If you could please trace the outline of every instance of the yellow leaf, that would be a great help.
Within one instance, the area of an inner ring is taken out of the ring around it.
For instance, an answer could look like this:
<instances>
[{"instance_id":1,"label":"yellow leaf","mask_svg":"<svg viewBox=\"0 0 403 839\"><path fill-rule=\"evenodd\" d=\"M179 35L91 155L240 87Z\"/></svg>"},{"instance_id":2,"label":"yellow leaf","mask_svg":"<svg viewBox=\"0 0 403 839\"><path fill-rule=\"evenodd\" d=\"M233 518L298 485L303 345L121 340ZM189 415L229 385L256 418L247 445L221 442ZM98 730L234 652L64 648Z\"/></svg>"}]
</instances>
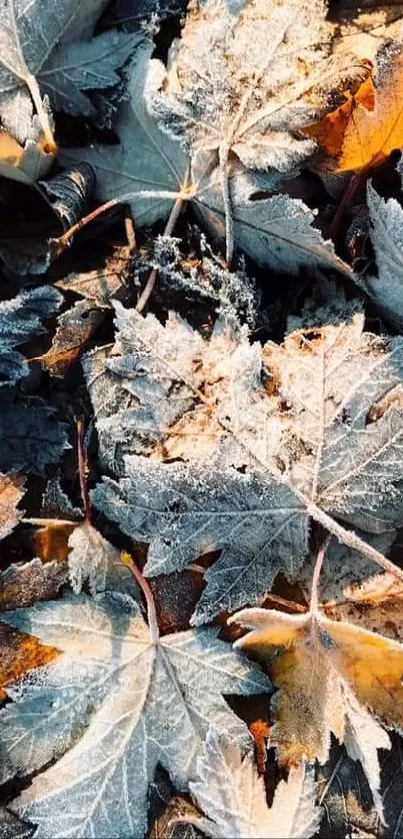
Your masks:
<instances>
[{"instance_id":1,"label":"yellow leaf","mask_svg":"<svg viewBox=\"0 0 403 839\"><path fill-rule=\"evenodd\" d=\"M51 143L41 135L37 142L29 140L22 146L6 131L0 131L0 175L29 185L37 181L46 174L53 162L57 151L57 146L55 142Z\"/></svg>"},{"instance_id":2,"label":"yellow leaf","mask_svg":"<svg viewBox=\"0 0 403 839\"><path fill-rule=\"evenodd\" d=\"M334 622L319 612L310 611L303 615L288 615L276 610L246 609L229 619L253 630L236 642L237 646L266 662L270 661L269 670L273 683L279 690L274 699L275 725L270 743L276 746L280 764L288 767L299 764L303 759L325 761L328 757L331 732L342 743L345 739L347 729L353 727L351 717L361 715L361 726L368 725L368 708L388 725L401 729L403 725L403 645L375 633L344 622Z\"/></svg>"}]
</instances>

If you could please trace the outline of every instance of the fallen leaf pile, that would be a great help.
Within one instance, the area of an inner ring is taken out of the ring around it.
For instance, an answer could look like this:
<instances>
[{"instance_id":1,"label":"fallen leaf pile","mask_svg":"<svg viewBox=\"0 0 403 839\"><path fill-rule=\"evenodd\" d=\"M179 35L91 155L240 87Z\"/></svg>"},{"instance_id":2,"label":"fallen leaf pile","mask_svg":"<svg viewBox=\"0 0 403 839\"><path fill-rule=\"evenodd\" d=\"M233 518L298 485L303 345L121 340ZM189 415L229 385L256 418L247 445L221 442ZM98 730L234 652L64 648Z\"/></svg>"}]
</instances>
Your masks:
<instances>
[{"instance_id":1,"label":"fallen leaf pile","mask_svg":"<svg viewBox=\"0 0 403 839\"><path fill-rule=\"evenodd\" d=\"M403 3L308 0L0 0L0 837L48 839L170 839L291 837L397 839L403 835L403 553Z\"/></svg>"}]
</instances>

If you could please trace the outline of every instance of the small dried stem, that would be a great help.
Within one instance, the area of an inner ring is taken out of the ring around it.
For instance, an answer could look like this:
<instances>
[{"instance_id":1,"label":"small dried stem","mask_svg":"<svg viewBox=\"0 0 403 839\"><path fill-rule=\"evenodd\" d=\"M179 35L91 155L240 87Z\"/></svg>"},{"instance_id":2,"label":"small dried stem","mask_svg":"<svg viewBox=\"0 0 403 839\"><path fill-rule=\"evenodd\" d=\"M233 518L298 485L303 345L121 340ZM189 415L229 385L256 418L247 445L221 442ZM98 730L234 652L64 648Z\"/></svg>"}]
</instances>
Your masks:
<instances>
[{"instance_id":1,"label":"small dried stem","mask_svg":"<svg viewBox=\"0 0 403 839\"><path fill-rule=\"evenodd\" d=\"M180 198L185 201L187 197L180 192L160 191L140 191L120 195L110 200L98 207L82 218L65 232L62 236L50 240L51 249L54 256L58 256L69 246L74 235L100 215L121 203L126 203L131 201L136 198L150 199L161 198L176 200Z\"/></svg>"},{"instance_id":2,"label":"small dried stem","mask_svg":"<svg viewBox=\"0 0 403 839\"><path fill-rule=\"evenodd\" d=\"M226 266L229 271L232 263L234 248L234 234L233 215L229 184L228 169L228 158L229 152L228 143L223 143L219 149L219 163L221 187L225 216L225 230L226 252Z\"/></svg>"},{"instance_id":3,"label":"small dried stem","mask_svg":"<svg viewBox=\"0 0 403 839\"><path fill-rule=\"evenodd\" d=\"M314 520L322 525L326 530L337 538L339 542L362 554L367 559L377 564L396 578L403 582L403 570L385 557L378 551L370 545L365 542L353 531L348 530L333 519L318 507L311 505L307 505L307 512Z\"/></svg>"},{"instance_id":4,"label":"small dried stem","mask_svg":"<svg viewBox=\"0 0 403 839\"><path fill-rule=\"evenodd\" d=\"M54 518L48 518L24 517L18 520L23 523L41 527L52 526L72 526L76 527L80 522L77 520L70 520Z\"/></svg>"},{"instance_id":5,"label":"small dried stem","mask_svg":"<svg viewBox=\"0 0 403 839\"><path fill-rule=\"evenodd\" d=\"M318 596L318 588L320 575L322 568L327 548L332 536L328 535L324 542L319 549L318 552L313 574L312 581L310 604L309 609L309 613L313 615L317 614L319 601Z\"/></svg>"},{"instance_id":6,"label":"small dried stem","mask_svg":"<svg viewBox=\"0 0 403 839\"><path fill-rule=\"evenodd\" d=\"M91 524L91 508L87 482L88 472L88 462L84 442L84 425L81 419L76 419L77 435L77 448L78 470L79 476L81 497L84 510L85 521Z\"/></svg>"},{"instance_id":7,"label":"small dried stem","mask_svg":"<svg viewBox=\"0 0 403 839\"><path fill-rule=\"evenodd\" d=\"M153 291L158 277L159 269L157 268L153 268L147 280L146 284L139 297L137 302L136 309L139 313L143 312ZM164 230L164 236L171 236L173 232L180 214L182 210L186 196L181 194L176 200L172 208L171 212ZM187 189L190 175L190 167L188 167L185 176L183 187L184 192Z\"/></svg>"},{"instance_id":8,"label":"small dried stem","mask_svg":"<svg viewBox=\"0 0 403 839\"><path fill-rule=\"evenodd\" d=\"M329 228L329 235L334 238L337 234L342 220L348 207L351 203L356 193L363 181L366 174L366 170L362 170L359 174L353 175L346 189L337 209Z\"/></svg>"},{"instance_id":9,"label":"small dried stem","mask_svg":"<svg viewBox=\"0 0 403 839\"><path fill-rule=\"evenodd\" d=\"M152 643L157 644L159 640L159 631L153 594L148 582L143 575L134 562L133 558L128 553L124 552L121 557L123 564L127 566L131 571L143 594L146 602L147 610L147 619Z\"/></svg>"}]
</instances>

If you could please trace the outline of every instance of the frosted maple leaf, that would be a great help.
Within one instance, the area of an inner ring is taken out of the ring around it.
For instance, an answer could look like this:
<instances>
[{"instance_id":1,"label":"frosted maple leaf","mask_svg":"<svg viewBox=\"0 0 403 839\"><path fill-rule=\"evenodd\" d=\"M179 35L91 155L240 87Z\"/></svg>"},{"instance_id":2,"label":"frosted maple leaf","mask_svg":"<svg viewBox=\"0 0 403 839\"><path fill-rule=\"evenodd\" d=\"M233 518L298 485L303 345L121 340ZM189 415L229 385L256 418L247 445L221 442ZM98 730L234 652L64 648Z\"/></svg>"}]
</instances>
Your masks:
<instances>
[{"instance_id":1,"label":"frosted maple leaf","mask_svg":"<svg viewBox=\"0 0 403 839\"><path fill-rule=\"evenodd\" d=\"M392 532L400 521L403 437L402 407L399 395L403 386L403 343L401 338L382 338L363 331L364 318L359 306L336 298L333 307L317 311L313 326L304 325L287 336L283 345L250 343L246 330L235 333L219 323L208 341L173 314L164 327L151 315L145 317L117 306L118 337L114 349L96 351L85 358L85 373L97 420L101 457L108 469L120 474L119 482L106 477L93 491L94 504L132 538L150 543L146 572L151 575L181 570L201 555L220 548L222 555L205 573L206 586L193 620L206 621L219 612L263 599L279 570L294 578L306 555L310 520L318 522L347 546L398 575L399 571L371 544L371 534Z\"/></svg>"},{"instance_id":2,"label":"frosted maple leaf","mask_svg":"<svg viewBox=\"0 0 403 839\"><path fill-rule=\"evenodd\" d=\"M122 837L143 836L147 825L147 792L158 761L166 768L175 784L184 790L196 774L197 759L210 721L227 731L229 738L244 748L249 741L246 725L231 711L222 694L237 693L251 695L270 691L270 684L259 668L218 638L216 629L191 630L161 637L149 608L149 628L142 617L138 605L127 595L115 593L94 596L68 596L57 602L38 604L29 609L6 614L5 622L21 631L29 626L31 632L63 652L50 667L37 669L34 675L15 684L7 691L13 700L0 714L3 756L1 773L3 780L15 774L26 775L37 771L56 759L56 763L34 778L33 782L11 805L10 809L37 825L36 837L68 836L73 837Z\"/></svg>"}]
</instances>

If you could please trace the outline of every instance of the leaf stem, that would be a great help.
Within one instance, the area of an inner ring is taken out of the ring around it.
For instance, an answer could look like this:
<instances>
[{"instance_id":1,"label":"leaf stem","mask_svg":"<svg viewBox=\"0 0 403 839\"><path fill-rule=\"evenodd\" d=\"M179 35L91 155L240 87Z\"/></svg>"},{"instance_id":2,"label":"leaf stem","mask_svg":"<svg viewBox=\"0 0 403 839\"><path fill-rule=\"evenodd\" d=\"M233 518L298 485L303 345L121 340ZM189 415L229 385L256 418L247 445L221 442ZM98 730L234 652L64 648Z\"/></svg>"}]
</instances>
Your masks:
<instances>
[{"instance_id":1,"label":"leaf stem","mask_svg":"<svg viewBox=\"0 0 403 839\"><path fill-rule=\"evenodd\" d=\"M348 206L351 204L356 193L363 181L366 174L366 170L362 170L362 171L352 176L349 183L339 204L328 231L329 236L333 238L338 234L340 225Z\"/></svg>"},{"instance_id":2,"label":"leaf stem","mask_svg":"<svg viewBox=\"0 0 403 839\"><path fill-rule=\"evenodd\" d=\"M386 571L392 574L403 582L403 570L385 557L378 551L370 545L363 541L356 533L345 528L315 505L307 505L307 512L309 516L317 522L327 529L326 530L337 538L339 542L362 554L367 559L382 567Z\"/></svg>"},{"instance_id":3,"label":"leaf stem","mask_svg":"<svg viewBox=\"0 0 403 839\"><path fill-rule=\"evenodd\" d=\"M158 276L159 271L158 267L154 267L151 272L148 278L145 286L138 299L136 307L136 311L140 313L143 312L154 289ZM182 192L176 200L173 206L163 233L164 236L171 236L173 232L180 214L183 208L185 196ZM183 193L188 188L190 175L190 166L188 165L183 186Z\"/></svg>"},{"instance_id":4,"label":"leaf stem","mask_svg":"<svg viewBox=\"0 0 403 839\"><path fill-rule=\"evenodd\" d=\"M20 519L19 518L19 522L36 526L63 526L67 525L76 526L80 524L80 520L71 520L52 518L46 518L24 517Z\"/></svg>"},{"instance_id":5,"label":"leaf stem","mask_svg":"<svg viewBox=\"0 0 403 839\"><path fill-rule=\"evenodd\" d=\"M177 200L179 199L188 200L192 197L181 192L159 191L149 191L145 191L133 192L120 195L104 203L92 211L73 225L61 236L57 238L50 239L50 245L51 251L54 257L59 256L69 245L73 236L77 234L81 229L105 212L121 203L129 202L136 198L156 198Z\"/></svg>"},{"instance_id":6,"label":"leaf stem","mask_svg":"<svg viewBox=\"0 0 403 839\"><path fill-rule=\"evenodd\" d=\"M155 603L152 591L147 581L144 576L138 568L130 554L123 552L121 556L122 563L130 569L144 596L147 607L147 617L151 640L153 644L157 644L159 641L159 631L156 612Z\"/></svg>"},{"instance_id":7,"label":"leaf stem","mask_svg":"<svg viewBox=\"0 0 403 839\"><path fill-rule=\"evenodd\" d=\"M319 601L318 596L318 587L320 575L322 568L327 548L332 537L330 533L319 548L313 574L312 580L311 595L309 609L309 613L314 616L318 611L318 605Z\"/></svg>"}]
</instances>

